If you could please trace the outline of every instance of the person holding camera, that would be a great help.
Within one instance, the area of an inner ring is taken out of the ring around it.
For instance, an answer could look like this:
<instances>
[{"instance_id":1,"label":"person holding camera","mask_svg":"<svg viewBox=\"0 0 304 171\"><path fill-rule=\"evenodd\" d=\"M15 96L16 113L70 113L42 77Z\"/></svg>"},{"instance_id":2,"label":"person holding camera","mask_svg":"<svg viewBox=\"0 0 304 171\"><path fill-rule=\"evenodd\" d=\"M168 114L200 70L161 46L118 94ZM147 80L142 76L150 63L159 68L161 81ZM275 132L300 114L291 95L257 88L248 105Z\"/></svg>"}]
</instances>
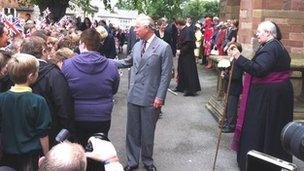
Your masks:
<instances>
[{"instance_id":1,"label":"person holding camera","mask_svg":"<svg viewBox=\"0 0 304 171\"><path fill-rule=\"evenodd\" d=\"M238 116L236 128L233 141L232 148L237 151L237 160L241 171L246 170L246 153L251 150L256 150L290 162L293 157L283 150L280 140L281 131L285 125L293 119L293 87L290 80L290 57L287 51L281 42L282 35L278 27L274 22L269 21L265 21L259 24L256 35L260 46L256 52L254 57L250 60L241 55L239 50L235 47L231 52L232 56L236 59L235 64L246 72L244 79L244 83L241 103Z\"/></svg>"},{"instance_id":2,"label":"person holding camera","mask_svg":"<svg viewBox=\"0 0 304 171\"><path fill-rule=\"evenodd\" d=\"M221 75L224 80L228 83L229 81L229 75L231 72L231 83L229 92L228 96L227 111L227 116L222 132L225 133L230 133L234 132L236 123L238 108L238 104L240 95L242 91L242 81L243 71L236 65L234 65L232 71L230 68L223 71L222 71ZM237 43L238 42L228 43L228 55L230 51L234 49L232 48L238 48L239 51L242 52L242 48L241 44ZM234 59L233 59L232 63L236 60Z\"/></svg>"},{"instance_id":3,"label":"person holding camera","mask_svg":"<svg viewBox=\"0 0 304 171\"><path fill-rule=\"evenodd\" d=\"M45 156L40 158L39 163L39 171L51 171L55 170L58 171L85 171L87 167L87 158L90 158L98 162L103 163L105 167L105 171L123 171L123 167L120 163L115 148L111 142L94 137L90 137L89 141L92 145L93 151L89 152L85 152L84 148L79 144L66 141L60 143L52 148Z\"/></svg>"}]
</instances>

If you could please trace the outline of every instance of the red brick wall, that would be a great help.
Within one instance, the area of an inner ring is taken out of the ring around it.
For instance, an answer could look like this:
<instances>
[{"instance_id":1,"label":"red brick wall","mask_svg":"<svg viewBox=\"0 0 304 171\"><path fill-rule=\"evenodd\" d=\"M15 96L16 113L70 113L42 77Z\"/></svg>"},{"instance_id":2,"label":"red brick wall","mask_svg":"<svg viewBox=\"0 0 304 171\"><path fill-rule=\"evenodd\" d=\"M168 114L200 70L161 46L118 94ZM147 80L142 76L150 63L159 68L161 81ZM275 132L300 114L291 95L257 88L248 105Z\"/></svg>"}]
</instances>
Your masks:
<instances>
[{"instance_id":1,"label":"red brick wall","mask_svg":"<svg viewBox=\"0 0 304 171\"><path fill-rule=\"evenodd\" d=\"M240 13L239 17L240 21L238 39L243 45L246 53L249 55L253 53L252 39L258 25L262 21L267 20L271 20L277 23L282 31L283 39L282 41L290 53L292 58L304 58L304 0L241 0L240 5Z\"/></svg>"},{"instance_id":2,"label":"red brick wall","mask_svg":"<svg viewBox=\"0 0 304 171\"><path fill-rule=\"evenodd\" d=\"M239 17L240 1L242 0L220 0L220 16L219 14L220 19L224 21L224 20L231 19L238 19Z\"/></svg>"}]
</instances>

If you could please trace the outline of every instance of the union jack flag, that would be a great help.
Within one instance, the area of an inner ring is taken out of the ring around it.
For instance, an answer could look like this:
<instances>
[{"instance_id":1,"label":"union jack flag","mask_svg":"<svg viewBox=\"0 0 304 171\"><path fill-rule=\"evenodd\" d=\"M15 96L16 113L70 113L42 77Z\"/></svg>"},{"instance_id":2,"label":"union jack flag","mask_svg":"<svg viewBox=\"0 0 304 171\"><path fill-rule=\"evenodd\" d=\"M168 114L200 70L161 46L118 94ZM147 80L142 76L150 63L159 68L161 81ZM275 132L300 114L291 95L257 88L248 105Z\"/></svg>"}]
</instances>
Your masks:
<instances>
[{"instance_id":1,"label":"union jack flag","mask_svg":"<svg viewBox=\"0 0 304 171\"><path fill-rule=\"evenodd\" d=\"M0 14L0 21L4 23L8 30L13 32L14 34L18 35L22 35L23 26L20 21L19 18L7 16L5 14L1 13Z\"/></svg>"}]
</instances>

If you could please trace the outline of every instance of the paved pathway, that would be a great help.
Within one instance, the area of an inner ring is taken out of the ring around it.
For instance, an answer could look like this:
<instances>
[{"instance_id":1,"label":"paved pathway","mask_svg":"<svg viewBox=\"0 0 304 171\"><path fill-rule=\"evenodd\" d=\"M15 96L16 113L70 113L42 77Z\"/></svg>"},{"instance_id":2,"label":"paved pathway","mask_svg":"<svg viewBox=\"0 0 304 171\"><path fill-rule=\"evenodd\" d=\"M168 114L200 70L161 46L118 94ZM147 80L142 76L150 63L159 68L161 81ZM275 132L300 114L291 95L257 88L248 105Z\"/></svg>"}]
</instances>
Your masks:
<instances>
[{"instance_id":1,"label":"paved pathway","mask_svg":"<svg viewBox=\"0 0 304 171\"><path fill-rule=\"evenodd\" d=\"M218 135L218 125L217 123L205 106L212 94L215 92L217 79L215 71L205 69L200 65L198 65L198 71L202 90L196 97L185 97L180 92L177 96L169 92L167 94L166 104L163 108L163 118L158 121L155 134L154 158L156 167L160 171L207 171L212 170L213 163ZM120 159L123 165L126 165L125 146L126 108L126 103L128 76L128 69L123 69L120 83L119 90L115 97L115 105L112 114L112 123L109 135L117 150ZM216 171L238 171L236 160L236 155L234 151L230 150L230 146L233 134L223 134L216 166ZM294 158L294 163L298 166L300 171L304 171L304 162ZM175 80L171 80L170 88L173 89L176 85ZM137 171L144 171L142 164ZM174 61L176 67L177 57ZM124 46L124 52L127 50Z\"/></svg>"},{"instance_id":2,"label":"paved pathway","mask_svg":"<svg viewBox=\"0 0 304 171\"><path fill-rule=\"evenodd\" d=\"M202 90L196 97L185 97L180 92L177 96L169 92L167 94L166 103L162 110L163 112L163 118L158 121L155 136L154 156L155 164L159 171L199 171L212 170L214 156L218 133L217 123L209 112L205 107L205 105L211 95L215 90L216 84L216 76L214 72L209 70L205 70L201 65L198 65L199 74ZM111 129L109 134L111 140L117 149L119 157L124 165L126 164L125 147L126 106L127 84L127 69L122 69L123 75L121 79L119 90L115 97L116 103L113 112ZM229 149L232 134L224 134L219 153L217 165L217 170L237 170L236 159L235 153ZM170 86L173 89L176 85L175 80L172 80ZM138 170L144 170L142 165Z\"/></svg>"}]
</instances>

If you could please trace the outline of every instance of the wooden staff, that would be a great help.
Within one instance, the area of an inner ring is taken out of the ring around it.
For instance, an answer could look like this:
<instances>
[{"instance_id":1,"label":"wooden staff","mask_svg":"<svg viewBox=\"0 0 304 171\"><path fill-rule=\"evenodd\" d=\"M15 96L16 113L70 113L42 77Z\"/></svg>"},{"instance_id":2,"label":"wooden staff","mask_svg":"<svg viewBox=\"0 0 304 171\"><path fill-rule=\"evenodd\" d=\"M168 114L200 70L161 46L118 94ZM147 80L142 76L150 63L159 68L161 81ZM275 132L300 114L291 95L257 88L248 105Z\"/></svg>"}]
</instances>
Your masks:
<instances>
[{"instance_id":1,"label":"wooden staff","mask_svg":"<svg viewBox=\"0 0 304 171\"><path fill-rule=\"evenodd\" d=\"M220 131L218 137L217 143L215 156L214 159L213 167L213 171L215 171L216 164L219 148L220 143L222 135L222 131L224 123L225 120L227 115L227 111L228 97L230 93L231 82L234 68L234 61L236 60L232 60L231 65L231 69L230 71L228 84L227 93L224 100L225 100L224 107L223 115L220 121ZM231 49L234 47L229 48Z\"/></svg>"}]
</instances>

